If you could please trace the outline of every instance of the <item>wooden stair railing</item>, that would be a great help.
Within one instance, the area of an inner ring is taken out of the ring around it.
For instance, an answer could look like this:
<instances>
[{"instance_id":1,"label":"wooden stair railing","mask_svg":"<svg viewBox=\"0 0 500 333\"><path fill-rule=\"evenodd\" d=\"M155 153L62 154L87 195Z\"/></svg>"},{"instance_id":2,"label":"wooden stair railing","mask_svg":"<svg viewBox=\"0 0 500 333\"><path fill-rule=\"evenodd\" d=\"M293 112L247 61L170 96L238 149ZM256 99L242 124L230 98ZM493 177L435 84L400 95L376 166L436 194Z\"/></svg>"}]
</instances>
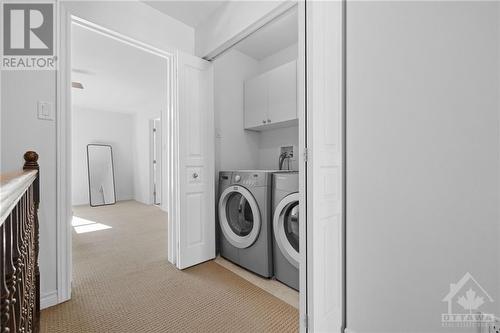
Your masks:
<instances>
[{"instance_id":1,"label":"wooden stair railing","mask_svg":"<svg viewBox=\"0 0 500 333\"><path fill-rule=\"evenodd\" d=\"M24 164L23 171L1 175L0 196L0 327L0 333L24 333L39 332L40 308L40 282L38 261L39 245L39 226L38 222L39 190L39 175L38 156L36 152L29 151L24 154Z\"/></svg>"}]
</instances>

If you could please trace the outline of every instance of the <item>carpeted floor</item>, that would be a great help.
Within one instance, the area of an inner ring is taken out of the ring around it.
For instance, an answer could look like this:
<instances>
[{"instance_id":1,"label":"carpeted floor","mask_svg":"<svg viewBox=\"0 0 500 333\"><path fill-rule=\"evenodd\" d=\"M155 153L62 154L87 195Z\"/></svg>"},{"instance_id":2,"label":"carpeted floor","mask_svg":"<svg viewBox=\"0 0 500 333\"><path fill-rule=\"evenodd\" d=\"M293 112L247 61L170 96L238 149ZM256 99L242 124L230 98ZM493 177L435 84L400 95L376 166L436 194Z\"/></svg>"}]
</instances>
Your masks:
<instances>
[{"instance_id":1,"label":"carpeted floor","mask_svg":"<svg viewBox=\"0 0 500 333\"><path fill-rule=\"evenodd\" d=\"M73 284L72 299L65 303L42 311L41 320L42 332L58 333L97 332L118 332L122 333L157 332L298 332L298 310L211 261L180 272L166 260L166 215L156 207L148 206L132 201L97 208L79 207L74 209L75 216L106 225L112 228L85 233L73 233ZM83 224L91 222L79 220Z\"/></svg>"}]
</instances>

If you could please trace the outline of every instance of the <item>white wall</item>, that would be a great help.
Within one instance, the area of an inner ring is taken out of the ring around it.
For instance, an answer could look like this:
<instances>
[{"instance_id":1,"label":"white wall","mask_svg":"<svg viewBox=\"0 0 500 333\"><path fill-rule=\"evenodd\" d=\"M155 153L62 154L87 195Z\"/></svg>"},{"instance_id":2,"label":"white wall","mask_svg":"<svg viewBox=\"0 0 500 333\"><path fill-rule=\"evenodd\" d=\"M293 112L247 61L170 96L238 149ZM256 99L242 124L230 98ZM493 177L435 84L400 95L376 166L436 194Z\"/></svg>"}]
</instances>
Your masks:
<instances>
[{"instance_id":1,"label":"white wall","mask_svg":"<svg viewBox=\"0 0 500 333\"><path fill-rule=\"evenodd\" d=\"M55 101L55 73L46 71L41 72L23 71L1 71L1 173L21 169L24 162L23 157L24 151L33 150L39 154L40 176L40 190L41 194L39 210L40 232L40 252L41 296L46 296L56 289L56 281L55 277L56 267L56 250L55 245L56 221L56 142L55 121L37 120L36 105L38 101Z\"/></svg>"},{"instance_id":2,"label":"white wall","mask_svg":"<svg viewBox=\"0 0 500 333\"><path fill-rule=\"evenodd\" d=\"M138 1L63 1L64 5L72 14L91 22L113 30L140 41L150 44L163 50L174 50L178 49L189 54L194 54L195 32L193 28L175 19L164 14L153 8Z\"/></svg>"},{"instance_id":3,"label":"white wall","mask_svg":"<svg viewBox=\"0 0 500 333\"><path fill-rule=\"evenodd\" d=\"M499 116L500 120L500 56L497 56L497 66L498 79L499 83L497 89L497 101ZM499 36L500 34L500 4L497 4L497 29ZM500 321L500 303L497 299L497 320ZM500 195L498 195L498 213L500 217ZM500 55L500 43L497 43L497 55ZM497 267L497 276L500 277L500 263ZM498 240L500 240L500 222L497 228L498 230ZM498 187L500 190L500 168L498 171L499 175L498 180ZM497 138L500 146L500 131L499 131ZM500 155L500 150L499 153Z\"/></svg>"},{"instance_id":4,"label":"white wall","mask_svg":"<svg viewBox=\"0 0 500 333\"><path fill-rule=\"evenodd\" d=\"M25 150L33 149L39 152L42 169L40 215L40 260L42 304L44 296L53 295L57 291L56 278L56 175L56 145L55 141L56 131L55 122L36 120L36 101L41 100L56 103L56 73L40 71L2 71L1 83L2 147L2 171L17 170L23 166L22 155ZM194 30L140 2L75 2L69 1L63 3L74 10L74 14L88 20L101 24L105 27L136 38L144 42L162 48L179 49L192 54L194 47Z\"/></svg>"},{"instance_id":5,"label":"white wall","mask_svg":"<svg viewBox=\"0 0 500 333\"><path fill-rule=\"evenodd\" d=\"M72 115L72 205L89 205L88 182L87 144L93 143L108 144L112 146L116 197L116 201L129 200L134 199L134 172L133 155L130 149L133 145L135 140L135 118L132 114L83 109L74 107Z\"/></svg>"},{"instance_id":6,"label":"white wall","mask_svg":"<svg viewBox=\"0 0 500 333\"><path fill-rule=\"evenodd\" d=\"M214 63L214 102L216 134L218 136L216 140L216 171L224 170L245 169L258 169L258 157L259 133L244 130L244 88L243 83L245 79L255 74L258 67L258 62L235 49L218 58Z\"/></svg>"},{"instance_id":7,"label":"white wall","mask_svg":"<svg viewBox=\"0 0 500 333\"><path fill-rule=\"evenodd\" d=\"M292 61L298 59L298 44L293 44L259 61L258 73L262 73L268 71L281 65Z\"/></svg>"},{"instance_id":8,"label":"white wall","mask_svg":"<svg viewBox=\"0 0 500 333\"><path fill-rule=\"evenodd\" d=\"M112 145L115 167L115 180L117 201L126 200L135 200L145 204L152 204L150 164L152 157L150 153L150 119L160 118L160 111L141 110L134 114L91 110L75 107L73 111L72 156L72 199L73 205L89 204L86 153L86 144L91 143L103 143Z\"/></svg>"},{"instance_id":9,"label":"white wall","mask_svg":"<svg viewBox=\"0 0 500 333\"><path fill-rule=\"evenodd\" d=\"M298 171L298 135L299 131L298 126L291 126L293 127L280 128L261 132L259 141L258 154L258 169L278 169L279 165L278 159L281 152L280 147L294 145L294 158L290 160L290 170L294 170ZM287 164L286 160L283 165L286 170Z\"/></svg>"},{"instance_id":10,"label":"white wall","mask_svg":"<svg viewBox=\"0 0 500 333\"><path fill-rule=\"evenodd\" d=\"M290 1L229 1L223 5L205 21L196 27L195 42L195 54L200 57L203 57L224 45L229 41L250 27L257 21L268 15L285 3Z\"/></svg>"},{"instance_id":11,"label":"white wall","mask_svg":"<svg viewBox=\"0 0 500 333\"><path fill-rule=\"evenodd\" d=\"M466 272L470 272L495 300L494 308L485 306L479 310L500 313L499 183L499 44L500 40L498 3L491 2L348 2L347 19L347 327L357 333L370 332L476 332L478 329L446 329L441 327L440 315L448 310L441 300L448 293L450 283L456 283Z\"/></svg>"}]
</instances>

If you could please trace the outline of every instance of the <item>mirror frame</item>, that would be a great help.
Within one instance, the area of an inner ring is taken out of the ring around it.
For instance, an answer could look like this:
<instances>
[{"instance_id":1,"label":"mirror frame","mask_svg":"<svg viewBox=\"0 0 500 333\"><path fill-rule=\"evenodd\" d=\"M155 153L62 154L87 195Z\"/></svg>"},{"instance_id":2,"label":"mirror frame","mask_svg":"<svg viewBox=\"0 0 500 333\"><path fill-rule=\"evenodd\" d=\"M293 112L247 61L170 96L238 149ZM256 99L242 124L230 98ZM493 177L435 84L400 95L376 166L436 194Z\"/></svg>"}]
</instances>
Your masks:
<instances>
[{"instance_id":1,"label":"mirror frame","mask_svg":"<svg viewBox=\"0 0 500 333\"><path fill-rule=\"evenodd\" d=\"M89 203L90 207L98 207L102 206L115 205L117 201L116 192L115 174L114 170L114 166L113 149L111 145L105 144L97 144L93 143L95 144L87 144L86 148L87 152L87 163L88 181L89 199ZM89 146L98 146L109 147L111 156L111 164L113 180L114 202L112 203L105 203L98 205L94 205L92 204L91 195L91 180L90 171L89 150Z\"/></svg>"}]
</instances>

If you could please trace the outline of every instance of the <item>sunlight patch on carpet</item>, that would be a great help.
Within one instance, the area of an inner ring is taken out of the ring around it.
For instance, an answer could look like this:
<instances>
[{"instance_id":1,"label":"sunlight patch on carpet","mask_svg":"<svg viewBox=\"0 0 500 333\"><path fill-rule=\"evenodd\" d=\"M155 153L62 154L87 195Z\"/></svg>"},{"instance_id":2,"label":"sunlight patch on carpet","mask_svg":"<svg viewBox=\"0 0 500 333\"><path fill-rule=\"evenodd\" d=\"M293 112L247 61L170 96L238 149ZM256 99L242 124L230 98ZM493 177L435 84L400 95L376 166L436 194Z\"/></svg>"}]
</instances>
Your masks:
<instances>
[{"instance_id":1,"label":"sunlight patch on carpet","mask_svg":"<svg viewBox=\"0 0 500 333\"><path fill-rule=\"evenodd\" d=\"M103 230L109 229L113 228L111 226L96 222L91 220L85 219L75 216L74 215L72 221L72 225L74 228L76 233L80 234L83 233L93 232Z\"/></svg>"}]
</instances>

